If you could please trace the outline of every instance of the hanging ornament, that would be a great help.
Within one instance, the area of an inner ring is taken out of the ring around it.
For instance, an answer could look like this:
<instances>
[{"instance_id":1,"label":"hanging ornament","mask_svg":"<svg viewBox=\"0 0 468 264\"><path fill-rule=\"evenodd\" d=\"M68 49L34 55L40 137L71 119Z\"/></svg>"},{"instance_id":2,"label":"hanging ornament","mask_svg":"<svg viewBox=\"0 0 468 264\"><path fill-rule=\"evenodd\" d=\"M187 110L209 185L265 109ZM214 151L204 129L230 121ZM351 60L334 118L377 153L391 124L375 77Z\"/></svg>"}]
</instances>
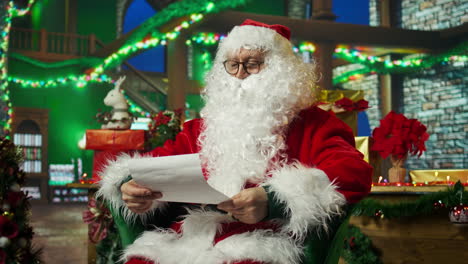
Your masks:
<instances>
[{"instance_id":1,"label":"hanging ornament","mask_svg":"<svg viewBox=\"0 0 468 264\"><path fill-rule=\"evenodd\" d=\"M468 225L468 205L466 205L460 204L460 205L453 207L449 212L449 218L452 223L458 225Z\"/></svg>"},{"instance_id":2,"label":"hanging ornament","mask_svg":"<svg viewBox=\"0 0 468 264\"><path fill-rule=\"evenodd\" d=\"M376 210L375 215L374 213L375 217L383 219L384 218L384 214L382 210L378 209L380 210Z\"/></svg>"},{"instance_id":3,"label":"hanging ornament","mask_svg":"<svg viewBox=\"0 0 468 264\"><path fill-rule=\"evenodd\" d=\"M8 245L10 241L7 237L3 236L1 237L0 238L0 248L4 248Z\"/></svg>"},{"instance_id":4,"label":"hanging ornament","mask_svg":"<svg viewBox=\"0 0 468 264\"><path fill-rule=\"evenodd\" d=\"M439 200L433 203L433 205L434 209L437 210L443 209L445 208L445 204L440 200Z\"/></svg>"},{"instance_id":5,"label":"hanging ornament","mask_svg":"<svg viewBox=\"0 0 468 264\"><path fill-rule=\"evenodd\" d=\"M7 213L8 213L7 210L8 212L11 208L11 206L7 203L6 202L2 204L2 207L1 207L4 212L5 213L2 215L9 216L4 214Z\"/></svg>"},{"instance_id":6,"label":"hanging ornament","mask_svg":"<svg viewBox=\"0 0 468 264\"><path fill-rule=\"evenodd\" d=\"M20 192L21 190L20 185L16 183L15 183L10 186L10 190L13 192Z\"/></svg>"},{"instance_id":7,"label":"hanging ornament","mask_svg":"<svg viewBox=\"0 0 468 264\"><path fill-rule=\"evenodd\" d=\"M467 204L463 204L463 195L464 189L460 182L460 181L456 183L454 187L456 191L458 188L457 195L459 195L460 203L459 205L453 207L449 212L449 218L452 223L458 225L468 225L468 206Z\"/></svg>"},{"instance_id":8,"label":"hanging ornament","mask_svg":"<svg viewBox=\"0 0 468 264\"><path fill-rule=\"evenodd\" d=\"M25 238L21 237L22 238L19 238L17 243L20 248L26 248L27 244L27 240Z\"/></svg>"}]
</instances>

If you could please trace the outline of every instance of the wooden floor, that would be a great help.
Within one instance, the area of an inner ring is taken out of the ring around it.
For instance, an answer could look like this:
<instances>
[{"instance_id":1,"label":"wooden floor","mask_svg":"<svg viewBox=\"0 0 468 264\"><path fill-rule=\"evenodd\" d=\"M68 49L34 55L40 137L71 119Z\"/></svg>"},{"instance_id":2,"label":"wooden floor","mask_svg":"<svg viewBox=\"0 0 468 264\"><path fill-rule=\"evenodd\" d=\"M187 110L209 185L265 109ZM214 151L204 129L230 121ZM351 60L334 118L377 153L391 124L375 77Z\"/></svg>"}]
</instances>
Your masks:
<instances>
[{"instance_id":1,"label":"wooden floor","mask_svg":"<svg viewBox=\"0 0 468 264\"><path fill-rule=\"evenodd\" d=\"M37 246L43 248L42 260L47 264L60 264L64 263L71 264L87 264L87 227L82 220L82 213L87 207L86 203L76 204L38 204L32 203L32 209L31 224L35 233L33 243Z\"/></svg>"}]
</instances>

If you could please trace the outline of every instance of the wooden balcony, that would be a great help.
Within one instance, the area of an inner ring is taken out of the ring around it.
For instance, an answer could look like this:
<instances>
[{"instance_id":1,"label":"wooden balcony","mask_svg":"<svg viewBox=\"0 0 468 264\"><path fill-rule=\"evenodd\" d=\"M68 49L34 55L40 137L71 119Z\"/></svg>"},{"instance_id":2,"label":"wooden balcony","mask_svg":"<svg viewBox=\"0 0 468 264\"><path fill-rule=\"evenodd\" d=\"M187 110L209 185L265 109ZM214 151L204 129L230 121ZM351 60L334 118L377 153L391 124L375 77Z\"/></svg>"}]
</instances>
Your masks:
<instances>
[{"instance_id":1,"label":"wooden balcony","mask_svg":"<svg viewBox=\"0 0 468 264\"><path fill-rule=\"evenodd\" d=\"M64 33L49 32L44 29L37 30L18 28L12 28L10 36L10 50L42 61L58 61L77 58L90 55L96 51L96 38L93 34L86 36L76 34Z\"/></svg>"}]
</instances>

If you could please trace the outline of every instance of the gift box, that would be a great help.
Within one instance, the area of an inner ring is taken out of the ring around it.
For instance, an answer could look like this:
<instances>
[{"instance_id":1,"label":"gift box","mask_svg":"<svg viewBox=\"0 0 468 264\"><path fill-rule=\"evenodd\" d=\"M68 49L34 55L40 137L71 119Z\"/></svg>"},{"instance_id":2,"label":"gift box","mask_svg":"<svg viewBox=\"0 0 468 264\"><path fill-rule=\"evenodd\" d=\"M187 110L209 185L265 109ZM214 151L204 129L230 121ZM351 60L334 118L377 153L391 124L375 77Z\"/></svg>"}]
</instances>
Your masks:
<instances>
[{"instance_id":1,"label":"gift box","mask_svg":"<svg viewBox=\"0 0 468 264\"><path fill-rule=\"evenodd\" d=\"M446 170L410 170L410 176L411 182L425 183L432 184L452 184L458 181L465 184L468 183L468 169L448 169Z\"/></svg>"},{"instance_id":2,"label":"gift box","mask_svg":"<svg viewBox=\"0 0 468 264\"><path fill-rule=\"evenodd\" d=\"M96 130L86 130L86 149L97 150L123 151L134 150L143 150L145 141L145 130L113 130L100 129Z\"/></svg>"},{"instance_id":3,"label":"gift box","mask_svg":"<svg viewBox=\"0 0 468 264\"><path fill-rule=\"evenodd\" d=\"M364 92L357 90L321 90L318 96L317 100L320 108L327 111L331 111L335 112L335 115L349 126L352 130L354 135L357 135L357 111L351 111L337 112L333 111L333 105L337 101L343 98L347 98L354 102L364 99Z\"/></svg>"},{"instance_id":4,"label":"gift box","mask_svg":"<svg viewBox=\"0 0 468 264\"><path fill-rule=\"evenodd\" d=\"M114 160L119 155L124 153L131 154L138 151L144 150L145 136L145 130L110 130L101 129L97 130L86 130L86 149L94 150L92 180L96 182L100 180L99 174L108 163L110 160Z\"/></svg>"},{"instance_id":5,"label":"gift box","mask_svg":"<svg viewBox=\"0 0 468 264\"><path fill-rule=\"evenodd\" d=\"M373 173L372 181L374 182L378 182L379 178L381 175L381 163L382 161L380 155L375 151L371 151L373 140L371 137L355 137L356 149L361 152L364 156L364 160L367 162L374 168Z\"/></svg>"}]
</instances>

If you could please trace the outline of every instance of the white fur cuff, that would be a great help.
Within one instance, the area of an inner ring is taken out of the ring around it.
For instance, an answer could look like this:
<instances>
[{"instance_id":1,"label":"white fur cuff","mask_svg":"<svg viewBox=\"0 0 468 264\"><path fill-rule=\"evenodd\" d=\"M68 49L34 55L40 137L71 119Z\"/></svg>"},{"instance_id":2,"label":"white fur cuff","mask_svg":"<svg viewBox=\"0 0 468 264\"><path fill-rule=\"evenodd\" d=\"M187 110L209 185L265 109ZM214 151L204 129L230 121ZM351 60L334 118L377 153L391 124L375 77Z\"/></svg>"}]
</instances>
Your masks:
<instances>
[{"instance_id":1,"label":"white fur cuff","mask_svg":"<svg viewBox=\"0 0 468 264\"><path fill-rule=\"evenodd\" d=\"M114 160L109 160L107 165L102 172L98 173L101 178L99 182L100 187L96 194L96 197L101 197L108 202L114 213L116 213L122 210L122 215L126 222L133 222L138 217L144 222L146 222L147 218L153 214L158 209L165 207L166 203L162 202L154 201L152 208L147 212L143 214L136 214L130 211L122 199L120 188L122 181L127 178L130 174L127 163L131 159L143 158L137 154L133 157L127 154L122 154Z\"/></svg>"},{"instance_id":2,"label":"white fur cuff","mask_svg":"<svg viewBox=\"0 0 468 264\"><path fill-rule=\"evenodd\" d=\"M297 163L292 165L288 166L274 172L272 177L261 185L268 185L270 190L274 193L276 201L285 204L286 209L286 213L289 219L283 228L284 231L290 233L297 238L301 239L305 237L310 229L322 229L328 232L328 223L332 217L342 214L342 207L346 202L345 197L340 193L336 191L337 186L333 184L322 170L314 168L309 168Z\"/></svg>"}]
</instances>

